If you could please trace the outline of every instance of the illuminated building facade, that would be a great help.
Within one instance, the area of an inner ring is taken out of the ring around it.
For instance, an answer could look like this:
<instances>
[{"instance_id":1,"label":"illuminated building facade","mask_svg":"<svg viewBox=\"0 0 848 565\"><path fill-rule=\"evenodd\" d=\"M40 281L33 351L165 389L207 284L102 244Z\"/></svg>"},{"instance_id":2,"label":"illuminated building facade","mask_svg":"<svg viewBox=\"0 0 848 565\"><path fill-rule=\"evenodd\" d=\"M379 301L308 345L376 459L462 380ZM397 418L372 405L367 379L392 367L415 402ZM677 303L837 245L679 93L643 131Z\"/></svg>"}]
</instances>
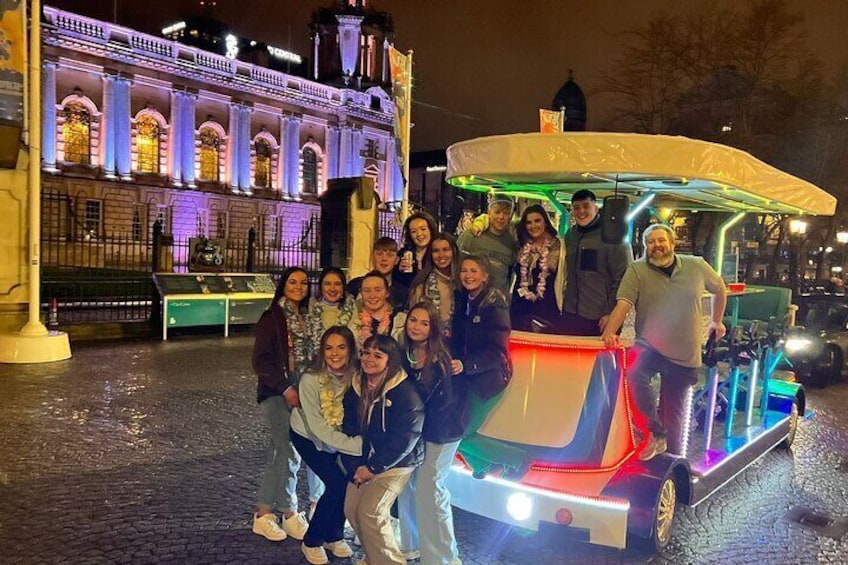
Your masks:
<instances>
[{"instance_id":1,"label":"illuminated building facade","mask_svg":"<svg viewBox=\"0 0 848 565\"><path fill-rule=\"evenodd\" d=\"M264 44L251 46L249 40L224 38L223 53L202 49L177 36L191 30L187 22L173 24L159 37L45 6L44 13L43 117L44 221L45 241L79 229L91 238L118 233L147 238L155 220L161 220L165 232L178 236L242 237L254 226L261 241L287 240L301 232L303 220L318 212L317 197L333 178L364 176L375 178L377 192L384 201L399 201L403 190L392 131L393 105L379 81L361 87L325 84L279 70L284 59L307 70L312 68L295 54ZM249 52L241 58L237 49L254 47L278 63L261 66ZM354 3L341 18L365 7Z\"/></svg>"}]
</instances>

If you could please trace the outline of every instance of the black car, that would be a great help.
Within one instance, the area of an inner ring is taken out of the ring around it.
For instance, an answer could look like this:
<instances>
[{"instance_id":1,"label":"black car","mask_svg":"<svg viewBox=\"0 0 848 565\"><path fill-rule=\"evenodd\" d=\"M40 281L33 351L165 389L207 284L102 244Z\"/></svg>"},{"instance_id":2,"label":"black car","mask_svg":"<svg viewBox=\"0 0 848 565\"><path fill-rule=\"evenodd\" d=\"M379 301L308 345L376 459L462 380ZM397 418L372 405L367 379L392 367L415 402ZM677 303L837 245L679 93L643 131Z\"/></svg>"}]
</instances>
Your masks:
<instances>
[{"instance_id":1,"label":"black car","mask_svg":"<svg viewBox=\"0 0 848 565\"><path fill-rule=\"evenodd\" d=\"M799 308L796 318L796 326L787 330L784 342L784 353L800 381L815 386L826 386L839 381L845 368L845 361L848 357L848 299L842 294L814 294L800 296L797 301Z\"/></svg>"}]
</instances>

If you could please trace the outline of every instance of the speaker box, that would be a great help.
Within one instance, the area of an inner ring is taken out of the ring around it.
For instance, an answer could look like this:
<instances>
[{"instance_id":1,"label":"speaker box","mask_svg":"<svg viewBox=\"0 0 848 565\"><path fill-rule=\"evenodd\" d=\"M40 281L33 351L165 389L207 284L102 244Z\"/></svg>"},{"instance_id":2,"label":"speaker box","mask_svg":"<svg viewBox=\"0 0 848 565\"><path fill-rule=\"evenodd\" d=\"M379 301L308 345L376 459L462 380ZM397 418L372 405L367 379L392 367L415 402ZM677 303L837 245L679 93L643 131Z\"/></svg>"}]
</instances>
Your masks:
<instances>
[{"instance_id":1,"label":"speaker box","mask_svg":"<svg viewBox=\"0 0 848 565\"><path fill-rule=\"evenodd\" d=\"M627 216L629 209L629 200L627 196L614 195L616 196L608 196L603 199L603 207L601 211L601 235L603 243L613 244L622 243L627 235L628 231L628 225Z\"/></svg>"}]
</instances>

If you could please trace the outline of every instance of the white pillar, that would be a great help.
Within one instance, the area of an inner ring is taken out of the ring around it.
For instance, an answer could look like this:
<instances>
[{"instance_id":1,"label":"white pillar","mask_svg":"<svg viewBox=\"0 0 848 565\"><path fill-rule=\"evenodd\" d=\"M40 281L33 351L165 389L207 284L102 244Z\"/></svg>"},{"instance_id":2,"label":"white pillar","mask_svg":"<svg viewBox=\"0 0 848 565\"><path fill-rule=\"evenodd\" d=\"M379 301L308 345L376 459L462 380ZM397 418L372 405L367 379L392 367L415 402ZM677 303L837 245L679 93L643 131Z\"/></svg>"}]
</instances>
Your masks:
<instances>
[{"instance_id":1,"label":"white pillar","mask_svg":"<svg viewBox=\"0 0 848 565\"><path fill-rule=\"evenodd\" d=\"M316 31L313 38L313 79L317 81L319 73L319 53L320 37L320 33Z\"/></svg>"},{"instance_id":2,"label":"white pillar","mask_svg":"<svg viewBox=\"0 0 848 565\"><path fill-rule=\"evenodd\" d=\"M114 89L115 85L115 75L108 74L104 74L102 82L103 86L102 115L101 137L102 165L105 177L109 179L113 179L117 178L116 155L116 122Z\"/></svg>"},{"instance_id":3,"label":"white pillar","mask_svg":"<svg viewBox=\"0 0 848 565\"><path fill-rule=\"evenodd\" d=\"M170 137L169 141L168 168L170 172L171 182L176 186L182 186L182 145L183 141L182 136L182 100L185 92L177 90L171 90L170 119Z\"/></svg>"},{"instance_id":4,"label":"white pillar","mask_svg":"<svg viewBox=\"0 0 848 565\"><path fill-rule=\"evenodd\" d=\"M180 112L181 116L181 126L179 134L181 138L181 153L180 153L182 177L186 185L192 188L196 187L195 180L195 107L197 96L194 92L186 91L182 96Z\"/></svg>"},{"instance_id":5,"label":"white pillar","mask_svg":"<svg viewBox=\"0 0 848 565\"><path fill-rule=\"evenodd\" d=\"M239 171L238 175L239 183L239 188L243 191L250 192L251 188L251 177L250 146L251 139L250 132L252 108L244 104L239 107L239 120L240 142L238 151L239 155Z\"/></svg>"},{"instance_id":6,"label":"white pillar","mask_svg":"<svg viewBox=\"0 0 848 565\"><path fill-rule=\"evenodd\" d=\"M234 190L238 190L239 168L239 154L238 147L241 142L240 138L239 123L239 115L238 104L233 102L229 107L229 118L227 156L227 182L230 188Z\"/></svg>"},{"instance_id":7,"label":"white pillar","mask_svg":"<svg viewBox=\"0 0 848 565\"><path fill-rule=\"evenodd\" d=\"M115 78L113 91L114 99L115 144L116 158L116 167L118 175L125 180L131 180L131 156L132 146L130 106L131 79L119 76Z\"/></svg>"},{"instance_id":8,"label":"white pillar","mask_svg":"<svg viewBox=\"0 0 848 565\"><path fill-rule=\"evenodd\" d=\"M326 139L325 154L327 175L327 179L332 179L339 178L339 128L335 125L328 125L326 128Z\"/></svg>"},{"instance_id":9,"label":"white pillar","mask_svg":"<svg viewBox=\"0 0 848 565\"><path fill-rule=\"evenodd\" d=\"M57 119L56 106L57 102L56 91L56 73L57 63L50 61L44 61L42 68L43 81L42 90L43 119L42 138L42 166L46 171L57 172L56 155L56 141Z\"/></svg>"}]
</instances>

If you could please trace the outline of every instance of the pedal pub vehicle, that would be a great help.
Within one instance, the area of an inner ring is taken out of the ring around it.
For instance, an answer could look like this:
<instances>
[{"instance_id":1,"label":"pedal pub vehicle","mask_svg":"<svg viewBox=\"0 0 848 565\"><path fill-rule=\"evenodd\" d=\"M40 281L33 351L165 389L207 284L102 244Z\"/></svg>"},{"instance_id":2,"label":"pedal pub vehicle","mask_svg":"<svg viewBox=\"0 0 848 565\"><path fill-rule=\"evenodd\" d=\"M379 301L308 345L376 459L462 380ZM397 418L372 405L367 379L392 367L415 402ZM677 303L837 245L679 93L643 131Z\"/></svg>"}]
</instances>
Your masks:
<instances>
[{"instance_id":1,"label":"pedal pub vehicle","mask_svg":"<svg viewBox=\"0 0 848 565\"><path fill-rule=\"evenodd\" d=\"M510 473L493 472L507 467L476 468L469 458L457 457L448 481L455 507L529 530L537 530L544 523L570 528L592 543L624 549L630 536L659 551L669 542L677 504L698 505L772 448L791 445L806 400L801 385L771 378L775 356L780 354L774 337L762 329L752 329L747 337L728 328L734 339L729 348L710 353L700 384L694 388L688 448L683 456L665 453L641 462L633 423L637 415L628 391L624 349L608 350L599 339L512 331L509 344L515 376L477 433L489 460L523 458L524 463ZM448 149L448 182L463 189L547 200L565 217L572 193L588 188L600 197L614 193L629 196L629 219L647 205L680 210L729 212L731 217L718 228L718 258L722 255L726 230L748 213L833 215L836 198L811 184L780 171L737 149L680 137L635 134L570 132L553 134L520 134L479 138L455 144ZM725 359L718 370L717 357Z\"/></svg>"}]
</instances>

